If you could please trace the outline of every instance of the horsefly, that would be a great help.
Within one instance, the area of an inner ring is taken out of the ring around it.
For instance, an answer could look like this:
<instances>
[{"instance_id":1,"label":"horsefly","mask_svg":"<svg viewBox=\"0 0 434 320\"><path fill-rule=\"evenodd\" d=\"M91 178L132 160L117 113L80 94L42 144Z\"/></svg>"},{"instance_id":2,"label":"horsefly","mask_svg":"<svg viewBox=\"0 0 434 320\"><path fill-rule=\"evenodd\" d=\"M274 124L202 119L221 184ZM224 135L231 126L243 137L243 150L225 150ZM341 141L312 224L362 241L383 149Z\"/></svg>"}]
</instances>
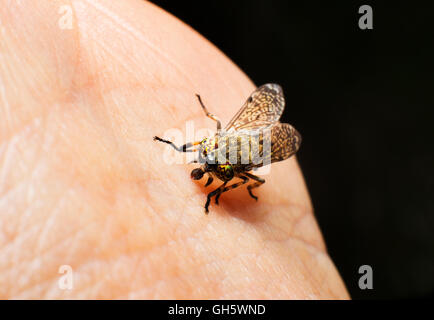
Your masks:
<instances>
[{"instance_id":1,"label":"horsefly","mask_svg":"<svg viewBox=\"0 0 434 320\"><path fill-rule=\"evenodd\" d=\"M278 84L265 84L254 91L248 98L243 106L223 130L221 127L221 123L218 117L208 112L199 95L196 95L206 115L217 123L217 131L214 136L205 138L201 141L187 143L182 146L178 147L170 141L155 136L154 140L169 144L179 152L198 152L198 158L192 162L198 163L202 166L191 171L191 178L195 180L201 179L205 173L209 176L205 186L210 185L215 177L224 182L222 185L207 195L207 200L205 204L205 213L209 212L208 208L212 197L215 196L215 203L218 204L219 197L225 192L247 183L251 179L255 181L247 186L248 194L255 200L259 199L252 193L252 189L256 188L263 184L265 180L248 172L269 164L287 159L296 153L301 143L301 136L296 129L289 124L279 122L285 106L285 101L282 89ZM240 181L227 185L234 178L240 179Z\"/></svg>"}]
</instances>

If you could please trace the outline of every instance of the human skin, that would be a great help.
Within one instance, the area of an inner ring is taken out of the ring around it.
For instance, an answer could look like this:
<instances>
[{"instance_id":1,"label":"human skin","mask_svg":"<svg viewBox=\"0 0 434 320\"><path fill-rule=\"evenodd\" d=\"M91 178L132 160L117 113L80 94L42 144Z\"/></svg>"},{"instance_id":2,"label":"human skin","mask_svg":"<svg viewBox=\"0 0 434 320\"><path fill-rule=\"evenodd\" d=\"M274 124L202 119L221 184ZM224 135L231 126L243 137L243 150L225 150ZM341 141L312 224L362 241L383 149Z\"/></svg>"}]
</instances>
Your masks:
<instances>
[{"instance_id":1,"label":"human skin","mask_svg":"<svg viewBox=\"0 0 434 320\"><path fill-rule=\"evenodd\" d=\"M264 185L254 191L260 201L250 198L244 186L221 195L218 207L212 201L209 215L203 214L206 194L220 185L217 181L205 189L205 181L192 181L189 175L195 164L169 164L163 161L167 146L152 140L153 135L164 136L166 130L176 128L185 133L186 121L193 121L195 128L215 128L215 123L204 115L194 94L200 93L209 110L220 117L225 125L256 86L226 56L193 30L154 5L138 0L23 1L11 0L2 3L0 13L0 298L21 299L139 299L348 299L348 293L327 251L315 218L303 177L295 157L273 165ZM72 268L73 288L67 290L61 289L62 274L58 269L65 264ZM72 29L64 18L72 12Z\"/></svg>"}]
</instances>

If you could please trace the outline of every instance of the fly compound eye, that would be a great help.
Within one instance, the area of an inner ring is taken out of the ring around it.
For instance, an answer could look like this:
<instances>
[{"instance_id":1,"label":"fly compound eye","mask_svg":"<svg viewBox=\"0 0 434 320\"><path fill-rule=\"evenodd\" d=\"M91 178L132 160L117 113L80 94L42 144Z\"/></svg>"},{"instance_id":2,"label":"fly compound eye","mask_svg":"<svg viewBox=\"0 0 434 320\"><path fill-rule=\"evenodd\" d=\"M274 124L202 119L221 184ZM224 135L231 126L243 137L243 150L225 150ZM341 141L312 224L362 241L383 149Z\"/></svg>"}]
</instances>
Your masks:
<instances>
[{"instance_id":1,"label":"fly compound eye","mask_svg":"<svg viewBox=\"0 0 434 320\"><path fill-rule=\"evenodd\" d=\"M199 180L203 177L204 173L204 172L201 168L197 168L193 170L192 170L191 174L191 178L195 180Z\"/></svg>"},{"instance_id":2,"label":"fly compound eye","mask_svg":"<svg viewBox=\"0 0 434 320\"><path fill-rule=\"evenodd\" d=\"M233 177L234 173L233 174L233 170L231 166L230 166L226 169L225 174L226 178L228 178L228 179Z\"/></svg>"}]
</instances>

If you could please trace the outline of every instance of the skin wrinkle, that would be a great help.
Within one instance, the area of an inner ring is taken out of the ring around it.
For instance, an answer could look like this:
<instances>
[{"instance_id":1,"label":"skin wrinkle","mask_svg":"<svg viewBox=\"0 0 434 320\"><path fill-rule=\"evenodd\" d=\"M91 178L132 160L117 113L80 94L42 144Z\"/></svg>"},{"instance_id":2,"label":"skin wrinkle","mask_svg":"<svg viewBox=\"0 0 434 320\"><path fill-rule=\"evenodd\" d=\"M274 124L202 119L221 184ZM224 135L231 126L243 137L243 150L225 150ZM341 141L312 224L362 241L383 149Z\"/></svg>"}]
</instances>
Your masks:
<instances>
[{"instance_id":1,"label":"skin wrinkle","mask_svg":"<svg viewBox=\"0 0 434 320\"><path fill-rule=\"evenodd\" d=\"M248 286L247 288L235 286L231 285L230 290L226 291L231 293L226 295L222 298L227 299L232 299L237 297L239 292L243 292L246 289L252 286ZM266 282L265 283L265 287L263 287L263 281L259 282L258 282L256 287L260 287L262 294L267 291L268 287L270 287L272 281ZM234 266L234 268L238 268L238 266L243 267L243 262L242 260L237 263L235 263L239 261L235 261L236 258L240 258L237 256L231 259L228 264ZM225 274L227 275L226 279L230 284L232 281L232 276L228 276L233 274L228 272ZM246 269L247 274L246 278L248 279L251 273L248 272L248 266ZM257 255L257 261L261 255ZM270 275L269 271L267 275Z\"/></svg>"},{"instance_id":2,"label":"skin wrinkle","mask_svg":"<svg viewBox=\"0 0 434 320\"><path fill-rule=\"evenodd\" d=\"M338 298L334 295L333 295L332 291L327 288L324 287L325 280L327 275L326 274L325 272L321 272L321 271L319 268L320 272L316 273L318 274L317 277L318 290L321 291L321 290L328 291L328 294L335 299L337 299ZM322 259L322 257L321 257L318 259ZM319 264L319 261L318 262Z\"/></svg>"},{"instance_id":3,"label":"skin wrinkle","mask_svg":"<svg viewBox=\"0 0 434 320\"><path fill-rule=\"evenodd\" d=\"M43 158L41 155L44 150L48 149L47 146L49 139L48 140L47 130L46 126L41 126L40 131L42 131L42 136L43 134L42 140L43 142L36 148L34 159L35 159L33 168L28 171L32 172L30 176L29 183L30 185L28 189L27 187L27 199L31 198L30 197L30 191L32 187L32 182L36 179L34 179L36 172L38 172L37 168L41 165ZM39 118L35 119L35 121L38 125L37 126L38 128L40 123ZM41 121L44 123L46 122ZM48 116L49 112L47 115ZM20 223L21 225L21 220Z\"/></svg>"},{"instance_id":4,"label":"skin wrinkle","mask_svg":"<svg viewBox=\"0 0 434 320\"><path fill-rule=\"evenodd\" d=\"M318 295L319 289L321 284L319 284L317 279L315 275L312 272L309 266L308 267L303 259L302 259L297 255L296 254L296 258L299 263L307 269L308 275L310 275L308 278L310 282L313 282L315 290L316 291L315 294ZM310 259L309 261L316 260L314 259Z\"/></svg>"},{"instance_id":5,"label":"skin wrinkle","mask_svg":"<svg viewBox=\"0 0 434 320\"><path fill-rule=\"evenodd\" d=\"M143 266L143 257L138 256L140 257L135 257L135 261L136 260L132 268L130 275L130 286L128 292L132 292L133 286L134 283L135 285L135 281L138 276L140 276L141 266ZM127 294L128 296L128 293Z\"/></svg>"},{"instance_id":6,"label":"skin wrinkle","mask_svg":"<svg viewBox=\"0 0 434 320\"><path fill-rule=\"evenodd\" d=\"M299 265L304 265L304 262L302 258L301 260L298 254L297 255L298 248L296 247L292 249L292 252L296 253L292 255L293 257L294 258L290 260L294 260L295 259L296 264ZM300 275L303 277L303 280L311 283L312 281L312 277L306 277L305 273ZM294 239L287 239L290 240L286 242L290 242ZM301 279L298 279L297 282L301 282ZM303 287L302 285L301 287ZM308 285L307 287L309 287ZM302 244L303 246L303 243Z\"/></svg>"},{"instance_id":7,"label":"skin wrinkle","mask_svg":"<svg viewBox=\"0 0 434 320\"><path fill-rule=\"evenodd\" d=\"M21 122L20 126L15 126L14 131L11 130L10 129L6 135L4 135L2 140L6 142L14 139L15 136L18 136L33 126L34 126L35 122L37 122L43 120L46 116L47 118L52 111L51 108L44 108L39 115L35 115L31 118L24 122ZM60 104L53 103L54 107Z\"/></svg>"},{"instance_id":8,"label":"skin wrinkle","mask_svg":"<svg viewBox=\"0 0 434 320\"><path fill-rule=\"evenodd\" d=\"M180 69L181 70L181 74L185 77L188 77L188 73L185 72ZM174 61L167 57L166 57L170 63ZM233 86L228 86L229 89L233 90ZM227 80L226 77L223 77L220 79ZM139 37L140 42L141 41L143 40L142 37ZM106 14L109 16L114 13L110 12L109 13L111 14ZM152 42L147 41L146 43L150 44ZM107 10L102 10L106 13L107 13ZM101 9L101 6L98 6L99 9ZM190 85L191 84L194 82L190 81ZM126 29L132 31L130 30L132 29L128 28ZM151 45L152 49L153 48L155 47ZM138 32L137 30L137 34L139 34L141 34ZM122 25L125 25L121 23L119 23ZM133 32L133 34L136 34L136 33ZM125 24L125 21L121 21L124 22ZM95 5L95 3L92 4ZM182 26L185 27L185 25ZM160 51L157 52L160 53ZM92 2L87 2L90 3ZM176 64L175 65L176 67Z\"/></svg>"},{"instance_id":9,"label":"skin wrinkle","mask_svg":"<svg viewBox=\"0 0 434 320\"><path fill-rule=\"evenodd\" d=\"M0 99L3 104L3 109L5 114L7 131L10 131L10 126L12 122L12 120L10 112L10 106L6 98L5 87L1 77L0 78ZM1 54L0 56L1 58Z\"/></svg>"},{"instance_id":10,"label":"skin wrinkle","mask_svg":"<svg viewBox=\"0 0 434 320\"><path fill-rule=\"evenodd\" d=\"M75 251L78 244L77 242L71 241L72 242L71 245L68 246L68 250L67 254L64 259L66 261L72 261L72 252L74 252L74 249ZM81 230L81 228L77 228L76 232L74 233L74 237L77 238L79 237ZM72 189L70 189L69 192L70 194L74 195L74 193Z\"/></svg>"},{"instance_id":11,"label":"skin wrinkle","mask_svg":"<svg viewBox=\"0 0 434 320\"><path fill-rule=\"evenodd\" d=\"M20 41L20 36L16 35L18 36L14 37L15 35L13 31L15 31L15 29L13 28L11 28L9 33L9 35L15 38L12 38L16 41L21 45L25 43ZM18 54L19 50L9 50L8 53L11 53L12 51L13 55L11 56L15 57L15 60L18 61L23 59L18 58ZM54 51L54 55L55 57L54 61L59 57L58 52ZM60 66L60 64L57 64L58 69L64 68L64 66ZM37 12L39 16L44 14L38 11L33 12L33 13ZM10 74L12 75L17 73L16 71L14 72L11 71ZM52 44L51 40L49 43L50 47ZM19 13L22 13L20 12L24 9L20 9ZM41 80L42 83L43 81L43 79L39 79ZM58 2L59 4L64 2ZM35 64L33 65L37 65L39 64ZM49 111L49 108L45 108L48 109Z\"/></svg>"},{"instance_id":12,"label":"skin wrinkle","mask_svg":"<svg viewBox=\"0 0 434 320\"><path fill-rule=\"evenodd\" d=\"M25 233L27 229L27 225L24 223L27 222L28 218L30 218L33 212L33 208L32 206L28 206L24 211L18 218L18 224L17 228L18 230L18 234L25 234ZM26 181L27 183L29 182L27 181ZM27 189L28 191L28 188Z\"/></svg>"},{"instance_id":13,"label":"skin wrinkle","mask_svg":"<svg viewBox=\"0 0 434 320\"><path fill-rule=\"evenodd\" d=\"M291 230L289 232L285 229L279 225L273 225L273 230L278 229L280 229L282 235L284 235L284 241L287 237L289 238L293 238L300 241L305 243L305 245L314 248L318 251L324 252L325 254L325 247L321 245L322 246L319 246L313 242L310 242L302 238L296 237L294 234L294 230L296 229L296 225L300 222L299 221L305 218L312 218L313 217L311 213L310 208L309 211L307 211L301 210L302 214L295 219L295 221L291 221L290 226L292 226ZM292 206L298 209L300 209L300 205L288 205L283 207L287 208ZM269 238L263 238L265 239L275 241L283 241L278 239L275 235L273 239Z\"/></svg>"},{"instance_id":14,"label":"skin wrinkle","mask_svg":"<svg viewBox=\"0 0 434 320\"><path fill-rule=\"evenodd\" d=\"M119 59L114 55L111 56L123 64L125 68L127 65L122 60L128 59L128 61L132 61L130 55L126 55L125 57L126 58L121 60ZM136 77L137 71L135 72L131 71L134 69L129 69L128 67L128 69L133 76L134 77ZM140 69L140 65L136 63L136 67L139 71ZM152 74L147 74L150 75L148 76L155 77L155 75L151 73ZM128 36L129 34L130 36L130 32L129 32L124 33ZM98 41L98 39L97 38L93 38L94 41ZM139 79L137 79L137 83L140 83ZM83 33L83 37L84 36L87 34ZM110 50L107 50L108 53L110 53Z\"/></svg>"},{"instance_id":15,"label":"skin wrinkle","mask_svg":"<svg viewBox=\"0 0 434 320\"><path fill-rule=\"evenodd\" d=\"M319 280L315 273L314 275L312 271L303 259L299 259L297 255L298 262L299 261L300 261L302 265L306 268L308 272L311 276L309 279L314 281L315 286L314 286L319 293L321 288L322 290L323 282L319 281ZM318 262L318 260L319 259L315 258L318 254L325 254L322 252L314 251L311 255L312 259L309 259L316 262Z\"/></svg>"},{"instance_id":16,"label":"skin wrinkle","mask_svg":"<svg viewBox=\"0 0 434 320\"><path fill-rule=\"evenodd\" d=\"M151 290L152 288L161 284L181 277L184 277L189 274L182 274L184 275L178 274L171 274L167 275L166 273L165 277L159 278L152 278L148 279L147 285L147 289ZM133 277L134 273L131 273L131 276ZM146 261L146 259L143 259L143 261ZM144 263L139 263L142 264Z\"/></svg>"},{"instance_id":17,"label":"skin wrinkle","mask_svg":"<svg viewBox=\"0 0 434 320\"><path fill-rule=\"evenodd\" d=\"M162 284L169 283L173 280L190 276L192 274L196 275L196 272L193 270L189 271L188 268L182 275L180 274L173 274L165 275L165 277L157 277L150 280L154 283L150 283L147 285L147 289L151 291L155 287L157 287ZM197 265L200 270L202 265L200 262L199 264L195 264ZM224 263L229 261L224 258L221 261ZM219 281L219 283L221 282L223 281Z\"/></svg>"},{"instance_id":18,"label":"skin wrinkle","mask_svg":"<svg viewBox=\"0 0 434 320\"><path fill-rule=\"evenodd\" d=\"M39 279L29 281L24 284L22 280L26 281L29 278L25 275L32 271L29 266L33 260L28 261L29 264L24 265L20 265L14 269L8 270L5 275L5 279L11 278L15 280L14 284L5 289L6 293L7 291L11 297L16 297L21 292L25 292L29 288L39 287L45 281L50 281L50 279L43 280Z\"/></svg>"},{"instance_id":19,"label":"skin wrinkle","mask_svg":"<svg viewBox=\"0 0 434 320\"><path fill-rule=\"evenodd\" d=\"M167 245L166 241L162 243L158 243L154 244L150 247L146 248L139 248L130 250L129 253L130 254L138 252L142 254L144 256L147 256L149 261L150 259L151 261L151 257L154 252L158 252L165 248ZM114 254L116 255L105 257L106 261L112 260L117 261L118 257L124 255L122 254ZM80 268L75 267L78 273L79 272L81 267L82 268L84 268L89 264L96 262L94 261L101 262L101 260L92 260L86 263L82 264ZM182 241L182 237L181 239L177 240L177 242ZM101 257L97 258L101 259Z\"/></svg>"},{"instance_id":20,"label":"skin wrinkle","mask_svg":"<svg viewBox=\"0 0 434 320\"><path fill-rule=\"evenodd\" d=\"M53 203L51 208L47 210L47 214L41 228L40 229L38 238L36 241L36 246L35 251L40 252L47 237L48 232L51 231L54 225L53 221L57 216L59 212L59 208L62 201L67 194L68 190L64 190L59 196Z\"/></svg>"},{"instance_id":21,"label":"skin wrinkle","mask_svg":"<svg viewBox=\"0 0 434 320\"><path fill-rule=\"evenodd\" d=\"M270 293L274 291L273 288L276 287L276 281L278 281L273 278L273 280L269 282L267 282L265 283L264 292L270 292ZM281 281L284 279L279 280Z\"/></svg>"},{"instance_id":22,"label":"skin wrinkle","mask_svg":"<svg viewBox=\"0 0 434 320\"><path fill-rule=\"evenodd\" d=\"M3 110L6 115L7 122L6 123L6 132L11 131L12 118L10 112L10 105L8 100L6 97L5 87L5 83L2 77L0 75L0 94L1 100L3 104ZM5 60L4 54L1 53L4 50L0 50L0 63L1 70L6 70L5 65L7 68L7 64L5 63L6 59ZM6 74L11 75L11 71ZM1 21L3 19L0 19L0 23ZM0 133L2 133L3 134L4 133L0 131ZM2 129L1 126L0 129Z\"/></svg>"},{"instance_id":23,"label":"skin wrinkle","mask_svg":"<svg viewBox=\"0 0 434 320\"><path fill-rule=\"evenodd\" d=\"M14 289L19 290L24 293L25 292L35 287L40 286L46 283L56 283L58 282L52 280L58 277L58 273L53 273L51 276L44 280L37 279L37 282L31 281L25 286L21 287L11 287L13 288L11 293L13 297L15 294L13 290ZM68 234L65 238L61 240L49 249L45 250L37 256L35 257L38 259L43 259L54 251L59 247L63 247L62 246L67 240L71 241L70 239L71 234ZM31 263L32 260L27 261L25 260L21 257L21 262L23 265L27 265L27 263ZM29 277L30 280L33 277ZM29 272L32 270L28 270Z\"/></svg>"},{"instance_id":24,"label":"skin wrinkle","mask_svg":"<svg viewBox=\"0 0 434 320\"><path fill-rule=\"evenodd\" d=\"M136 284L136 279L141 277L140 276L140 267L142 266L142 262L143 258L139 256L135 257L134 255L133 258L133 263L129 263L134 266L132 267L128 277L129 281L130 282L126 282L127 286L126 287L127 291L123 294L122 293L121 297L126 297L130 291L131 292L135 288Z\"/></svg>"},{"instance_id":25,"label":"skin wrinkle","mask_svg":"<svg viewBox=\"0 0 434 320\"><path fill-rule=\"evenodd\" d=\"M67 236L66 239L69 239L69 236ZM61 245L61 243L58 243L58 245Z\"/></svg>"},{"instance_id":26,"label":"skin wrinkle","mask_svg":"<svg viewBox=\"0 0 434 320\"><path fill-rule=\"evenodd\" d=\"M273 228L281 230L283 235L285 235L283 239L274 238L273 241L285 241L287 236L287 239L292 239L297 240L304 243L305 246L312 248L321 253L326 254L327 254L326 251L325 246L316 244L317 241L313 242L311 242L303 238L297 237L294 233L295 228L290 228L292 229L288 232L284 229L278 225L274 225ZM310 213L306 213L296 218L296 221L291 223L296 223L303 219L308 218L312 219L312 217ZM292 225L294 224L289 224Z\"/></svg>"},{"instance_id":27,"label":"skin wrinkle","mask_svg":"<svg viewBox=\"0 0 434 320\"><path fill-rule=\"evenodd\" d=\"M102 125L105 121L100 121L98 120L101 124L97 129L95 134L101 137L101 144L105 150L105 152L110 152L110 150L122 149L118 140L115 133L110 128L109 130L105 129ZM128 170L128 174L121 177L122 182L126 181L136 183L137 178L131 178L134 176L129 173L134 170L134 166L132 167L132 163L131 158L126 167ZM117 166L121 165L124 161L124 157L117 157L113 159L113 164L110 164L110 166ZM105 147L110 145L110 143L115 145L107 148ZM113 191L114 196L119 188ZM105 138L107 136L111 137L109 139ZM127 153L129 149L122 148L125 149ZM117 198L115 195L113 199ZM102 128L101 131L99 128Z\"/></svg>"},{"instance_id":28,"label":"skin wrinkle","mask_svg":"<svg viewBox=\"0 0 434 320\"><path fill-rule=\"evenodd\" d=\"M34 164L34 168L29 171L32 171L34 173L36 171L36 167L39 165L40 161L38 162L37 160ZM18 225L18 227L19 229L21 224L22 226L22 221L23 221L22 217L20 217L21 219L20 218ZM40 150L40 148L38 148L37 151L38 153ZM30 180L31 181L33 176L32 176ZM24 211L27 212L27 211L28 210ZM6 165L5 167L7 167ZM13 189L12 187L11 189Z\"/></svg>"},{"instance_id":29,"label":"skin wrinkle","mask_svg":"<svg viewBox=\"0 0 434 320\"><path fill-rule=\"evenodd\" d=\"M18 139L18 138L14 137L9 143L7 142L4 143L6 151L5 152L2 163L2 168L0 176L0 193L2 194L6 194L10 191L6 190L5 191L6 185L6 176L9 170L10 166L11 159L11 155L13 148L14 145Z\"/></svg>"},{"instance_id":30,"label":"skin wrinkle","mask_svg":"<svg viewBox=\"0 0 434 320\"><path fill-rule=\"evenodd\" d=\"M241 255L237 255L230 257L226 262L228 263L225 263L229 265L232 263L238 262L235 260L240 260L242 266L243 260L241 260L240 259L243 255L244 257L249 255L250 254L243 254ZM263 255L265 244L261 244L263 248L259 249L255 250L257 251L252 253L250 255L254 255L256 257L255 261L256 261L260 258L261 254L263 257ZM231 281L231 278L228 276L231 275L229 272L226 272L226 280ZM249 262L245 261L244 260L244 264L248 263ZM225 298L231 298L231 295L229 295L229 296ZM266 287L267 289L268 284L267 282Z\"/></svg>"},{"instance_id":31,"label":"skin wrinkle","mask_svg":"<svg viewBox=\"0 0 434 320\"><path fill-rule=\"evenodd\" d=\"M291 278L290 278L288 273L287 272L283 272L283 273L288 280L291 280ZM311 279L309 278L304 277L304 281L311 282ZM281 282L285 279L283 278L281 278L280 277L279 282ZM285 271L284 267L282 271ZM296 251L294 250L293 250L294 252ZM300 279L297 280L300 281ZM296 257L295 259L297 259Z\"/></svg>"},{"instance_id":32,"label":"skin wrinkle","mask_svg":"<svg viewBox=\"0 0 434 320\"><path fill-rule=\"evenodd\" d=\"M20 133L20 138L19 136L15 136L15 138L10 141L9 144L6 142L4 142L8 145L7 149L4 162L3 163L3 168L1 176L1 181L3 186L6 184L7 178L6 176L8 171L10 172L12 158L14 154L19 153L20 151L17 147L19 144L21 136L21 134L27 134L29 130L29 127L27 127L21 132ZM6 193L9 191L5 190L0 189L2 193ZM18 163L14 163L15 165Z\"/></svg>"},{"instance_id":33,"label":"skin wrinkle","mask_svg":"<svg viewBox=\"0 0 434 320\"><path fill-rule=\"evenodd\" d=\"M92 226L92 222L91 220L89 224L88 224L83 228L78 228L72 232L66 235L63 239L59 240L52 246L47 248L41 252L39 253L38 258L44 257L44 256L49 254L50 253L55 249L63 245L63 243L75 237L71 236L74 235L77 237L80 233L84 233L86 228L90 228ZM53 276L53 277L57 277L57 274ZM37 226L33 227L37 229Z\"/></svg>"},{"instance_id":34,"label":"skin wrinkle","mask_svg":"<svg viewBox=\"0 0 434 320\"><path fill-rule=\"evenodd\" d=\"M71 89L73 88L75 89L76 80L79 69L79 66L82 61L81 53L82 49L80 35L80 31L78 27L78 22L79 20L74 7L72 0L66 0L72 12L73 20L73 24L75 21L76 28L73 28L74 32L74 40L76 51L75 49L76 54L74 59L72 59L74 67L72 73L73 75L71 79L70 86L68 91L71 102L76 101L75 94L76 91ZM63 68L63 63L59 61L59 69Z\"/></svg>"},{"instance_id":35,"label":"skin wrinkle","mask_svg":"<svg viewBox=\"0 0 434 320\"><path fill-rule=\"evenodd\" d=\"M118 141L117 136L114 132L113 127L112 125L111 136L115 139L113 140ZM111 118L109 117L105 117L106 121L108 118L109 122ZM119 147L121 145L119 142L115 145ZM101 96L103 96L101 90L98 90L101 92ZM96 117L97 120L100 117ZM130 70L130 74L132 71L133 70ZM100 86L101 87L102 87L101 83ZM115 58L114 54L113 57ZM119 61L121 60L116 59ZM127 150L126 150L127 152L129 151ZM108 108L103 108L106 109ZM104 47L103 45L102 47ZM102 121L101 123L103 123ZM99 78L98 79L99 81ZM131 155L131 152L130 153Z\"/></svg>"},{"instance_id":36,"label":"skin wrinkle","mask_svg":"<svg viewBox=\"0 0 434 320\"><path fill-rule=\"evenodd\" d=\"M174 278L174 276L167 278L163 278L159 279L158 277L159 284L161 282L163 282ZM187 242L189 238L190 239L193 237L189 236L191 237L188 237L184 240L181 239L178 241L183 242ZM153 248L152 251L158 251L162 248L160 247L156 248ZM198 262L200 267L201 263L196 261L195 263L197 266ZM230 257L227 259L232 259L235 257ZM190 273L185 274L188 276L189 274ZM156 278L152 279L155 280L155 279ZM201 269L203 268L198 268ZM156 285L158 285L157 283Z\"/></svg>"},{"instance_id":37,"label":"skin wrinkle","mask_svg":"<svg viewBox=\"0 0 434 320\"><path fill-rule=\"evenodd\" d=\"M126 63L124 58L120 58L114 53L109 50L108 51L108 46L105 46L101 40L100 42L98 38L92 38L91 40L95 43L99 45L101 49L105 50L110 56L114 60L118 62L121 66L123 66L130 76L138 82L136 83L140 83L140 78L137 77L137 72L131 68L129 68L127 63ZM97 77L97 81L101 84L101 79ZM101 96L103 96L104 95L102 94L107 92L100 91ZM110 91L114 89L112 88L110 88L105 90ZM87 35L82 36L86 38L87 38ZM100 85L100 88L104 86Z\"/></svg>"}]
</instances>

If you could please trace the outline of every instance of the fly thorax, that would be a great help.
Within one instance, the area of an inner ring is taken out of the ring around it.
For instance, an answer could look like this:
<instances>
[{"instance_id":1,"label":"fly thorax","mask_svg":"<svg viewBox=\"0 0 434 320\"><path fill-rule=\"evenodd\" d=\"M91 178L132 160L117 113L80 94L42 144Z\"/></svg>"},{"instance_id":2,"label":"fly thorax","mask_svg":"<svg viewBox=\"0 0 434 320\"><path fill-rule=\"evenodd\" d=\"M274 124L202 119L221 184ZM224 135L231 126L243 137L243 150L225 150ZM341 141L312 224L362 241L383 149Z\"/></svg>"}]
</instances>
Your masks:
<instances>
[{"instance_id":1,"label":"fly thorax","mask_svg":"<svg viewBox=\"0 0 434 320\"><path fill-rule=\"evenodd\" d=\"M217 156L218 148L218 142L216 137L211 137L213 138L207 138L203 139L201 143L199 148L200 156L203 160L205 162L209 164L213 164L217 163L218 155Z\"/></svg>"}]
</instances>

